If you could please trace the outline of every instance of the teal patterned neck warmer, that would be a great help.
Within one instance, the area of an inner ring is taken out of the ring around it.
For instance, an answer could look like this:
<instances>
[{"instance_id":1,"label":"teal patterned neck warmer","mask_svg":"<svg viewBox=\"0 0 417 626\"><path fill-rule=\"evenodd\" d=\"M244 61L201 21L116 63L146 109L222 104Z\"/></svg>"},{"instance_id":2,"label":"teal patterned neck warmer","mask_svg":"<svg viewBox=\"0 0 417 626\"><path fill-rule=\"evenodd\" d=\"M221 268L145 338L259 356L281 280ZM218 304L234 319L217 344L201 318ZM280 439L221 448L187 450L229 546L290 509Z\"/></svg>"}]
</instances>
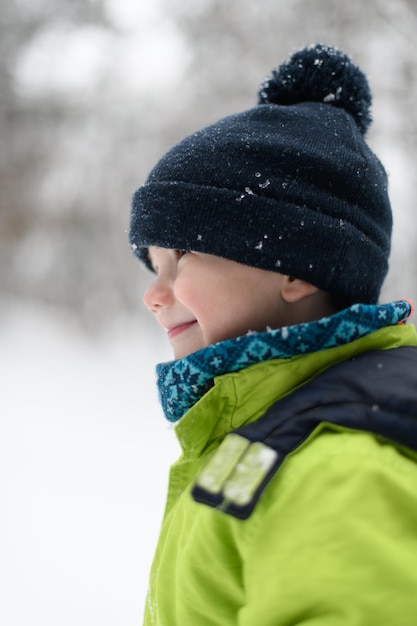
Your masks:
<instances>
[{"instance_id":1,"label":"teal patterned neck warmer","mask_svg":"<svg viewBox=\"0 0 417 626\"><path fill-rule=\"evenodd\" d=\"M214 377L230 372L234 372L263 361L290 357L323 350L351 342L384 327L404 322L412 313L412 305L404 300L382 305L372 305L356 304L331 316L312 322L260 332L251 333L208 346L181 359L159 364L156 368L159 397L166 418L171 422L177 422L204 394Z\"/></svg>"}]
</instances>

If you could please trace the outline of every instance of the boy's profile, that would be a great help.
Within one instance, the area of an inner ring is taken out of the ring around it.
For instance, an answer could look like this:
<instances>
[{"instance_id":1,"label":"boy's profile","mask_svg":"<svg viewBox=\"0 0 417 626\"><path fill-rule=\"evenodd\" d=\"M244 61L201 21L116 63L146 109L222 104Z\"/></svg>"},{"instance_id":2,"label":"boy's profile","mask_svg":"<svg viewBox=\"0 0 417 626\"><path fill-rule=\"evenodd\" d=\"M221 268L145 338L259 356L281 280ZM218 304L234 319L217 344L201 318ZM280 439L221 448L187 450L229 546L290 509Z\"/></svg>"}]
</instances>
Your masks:
<instances>
[{"instance_id":1,"label":"boy's profile","mask_svg":"<svg viewBox=\"0 0 417 626\"><path fill-rule=\"evenodd\" d=\"M162 158L133 197L130 236L133 251L156 276L143 297L146 306L166 332L175 360L157 365L159 395L166 418L173 423L183 454L171 469L166 508L152 568L144 625L167 626L330 624L343 626L413 624L417 605L417 336L414 326L405 323L413 311L406 299L379 305L379 294L388 269L392 222L385 170L364 139L370 121L371 96L366 77L345 54L330 46L319 44L298 51L262 84L257 106L226 118L185 138Z\"/></svg>"}]
</instances>

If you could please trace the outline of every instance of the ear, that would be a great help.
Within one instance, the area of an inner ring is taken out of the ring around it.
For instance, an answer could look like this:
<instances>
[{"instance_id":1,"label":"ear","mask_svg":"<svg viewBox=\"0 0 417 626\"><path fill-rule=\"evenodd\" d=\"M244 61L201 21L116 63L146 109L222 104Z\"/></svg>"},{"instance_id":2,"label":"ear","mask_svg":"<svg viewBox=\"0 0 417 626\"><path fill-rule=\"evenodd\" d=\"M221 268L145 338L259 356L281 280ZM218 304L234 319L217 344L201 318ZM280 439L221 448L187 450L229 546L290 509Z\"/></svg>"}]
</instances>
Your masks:
<instances>
[{"instance_id":1,"label":"ear","mask_svg":"<svg viewBox=\"0 0 417 626\"><path fill-rule=\"evenodd\" d=\"M283 283L281 287L281 295L284 301L288 303L295 303L300 301L304 298L312 295L318 292L320 290L318 288L305 281L288 276L285 276Z\"/></svg>"}]
</instances>

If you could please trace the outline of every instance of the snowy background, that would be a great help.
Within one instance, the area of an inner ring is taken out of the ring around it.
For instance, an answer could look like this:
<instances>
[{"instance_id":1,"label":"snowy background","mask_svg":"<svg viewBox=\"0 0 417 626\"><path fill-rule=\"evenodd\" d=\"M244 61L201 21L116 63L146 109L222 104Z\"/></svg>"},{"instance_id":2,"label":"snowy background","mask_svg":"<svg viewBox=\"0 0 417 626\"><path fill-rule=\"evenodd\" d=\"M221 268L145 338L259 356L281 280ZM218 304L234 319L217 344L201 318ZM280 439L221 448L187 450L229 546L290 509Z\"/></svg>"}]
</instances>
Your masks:
<instances>
[{"instance_id":1,"label":"snowy background","mask_svg":"<svg viewBox=\"0 0 417 626\"><path fill-rule=\"evenodd\" d=\"M5 0L0 15L0 311L0 622L1 626L140 626L149 569L163 510L168 468L179 452L175 437L160 413L154 381L154 365L171 357L164 338L146 317L140 300L150 278L139 267L126 245L130 198L158 157L178 138L220 117L252 105L261 79L294 49L316 41L333 43L348 53L367 72L374 95L374 124L368 138L389 171L395 222L391 272L381 299L417 298L416 270L417 118L414 114L417 93L416 0L370 0L366 3L290 0L120 0Z\"/></svg>"},{"instance_id":2,"label":"snowy background","mask_svg":"<svg viewBox=\"0 0 417 626\"><path fill-rule=\"evenodd\" d=\"M2 382L0 452L0 621L2 625L76 626L139 625L145 594L148 571L162 512L168 467L178 454L175 436L159 416L151 359L165 359L168 355L155 339L126 323L112 330L105 339L90 341L53 310L33 306L23 311L13 307L4 318L0 336L0 374Z\"/></svg>"}]
</instances>

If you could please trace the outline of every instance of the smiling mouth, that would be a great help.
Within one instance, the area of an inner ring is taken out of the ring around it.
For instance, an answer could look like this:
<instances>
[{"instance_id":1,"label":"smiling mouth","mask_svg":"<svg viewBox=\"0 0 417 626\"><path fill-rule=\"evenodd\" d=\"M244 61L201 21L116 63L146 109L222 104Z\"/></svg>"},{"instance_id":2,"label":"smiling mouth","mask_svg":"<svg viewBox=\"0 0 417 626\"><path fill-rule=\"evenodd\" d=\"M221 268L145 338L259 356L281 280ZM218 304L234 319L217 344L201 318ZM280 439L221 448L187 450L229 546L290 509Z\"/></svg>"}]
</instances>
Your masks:
<instances>
[{"instance_id":1,"label":"smiling mouth","mask_svg":"<svg viewBox=\"0 0 417 626\"><path fill-rule=\"evenodd\" d=\"M196 324L198 324L197 323L196 319L192 321L183 323L172 327L167 330L167 332L169 339L171 339L175 337L181 333L187 330Z\"/></svg>"}]
</instances>

